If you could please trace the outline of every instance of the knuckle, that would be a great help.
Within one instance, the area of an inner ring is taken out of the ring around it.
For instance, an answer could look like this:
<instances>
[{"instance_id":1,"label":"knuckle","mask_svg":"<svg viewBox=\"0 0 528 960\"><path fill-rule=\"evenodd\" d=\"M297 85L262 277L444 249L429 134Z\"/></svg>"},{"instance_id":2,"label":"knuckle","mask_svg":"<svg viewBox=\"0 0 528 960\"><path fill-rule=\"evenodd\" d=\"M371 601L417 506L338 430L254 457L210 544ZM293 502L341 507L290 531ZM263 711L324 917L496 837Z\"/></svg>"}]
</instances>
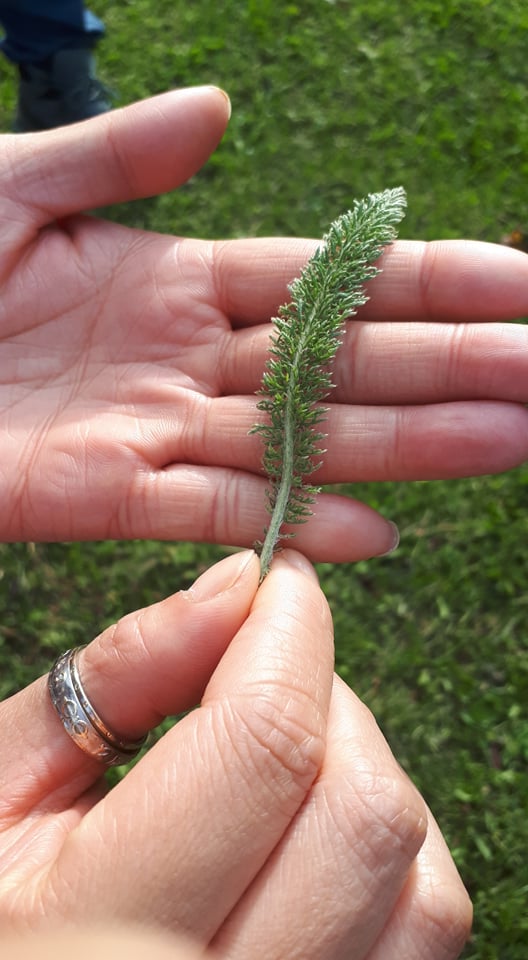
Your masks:
<instances>
[{"instance_id":1,"label":"knuckle","mask_svg":"<svg viewBox=\"0 0 528 960\"><path fill-rule=\"evenodd\" d=\"M368 849L375 852L382 850L385 858L403 857L410 862L416 857L425 839L427 830L427 815L425 805L417 791L404 773L397 768L392 770L386 768L382 770L364 768L359 775L356 771L354 789L359 801L362 839Z\"/></svg>"},{"instance_id":2,"label":"knuckle","mask_svg":"<svg viewBox=\"0 0 528 960\"><path fill-rule=\"evenodd\" d=\"M414 860L426 838L428 818L425 802L411 780L392 755L369 708L356 699L354 703L355 725L343 727L339 735L338 789L333 794L338 803L333 816L339 818L338 827L345 841L364 852L365 860L369 863Z\"/></svg>"},{"instance_id":3,"label":"knuckle","mask_svg":"<svg viewBox=\"0 0 528 960\"><path fill-rule=\"evenodd\" d=\"M322 724L319 713L313 701L299 691L283 690L280 696L276 688L268 693L260 691L254 698L247 697L239 704L233 717L235 724L234 740L237 745L238 755L246 762L248 776L258 778L276 799L296 808L308 792L322 765L325 747Z\"/></svg>"},{"instance_id":4,"label":"knuckle","mask_svg":"<svg viewBox=\"0 0 528 960\"><path fill-rule=\"evenodd\" d=\"M426 894L421 895L422 926L425 932L424 940L434 947L434 960L456 960L471 934L473 914L471 901L461 881L437 884L432 881Z\"/></svg>"}]
</instances>

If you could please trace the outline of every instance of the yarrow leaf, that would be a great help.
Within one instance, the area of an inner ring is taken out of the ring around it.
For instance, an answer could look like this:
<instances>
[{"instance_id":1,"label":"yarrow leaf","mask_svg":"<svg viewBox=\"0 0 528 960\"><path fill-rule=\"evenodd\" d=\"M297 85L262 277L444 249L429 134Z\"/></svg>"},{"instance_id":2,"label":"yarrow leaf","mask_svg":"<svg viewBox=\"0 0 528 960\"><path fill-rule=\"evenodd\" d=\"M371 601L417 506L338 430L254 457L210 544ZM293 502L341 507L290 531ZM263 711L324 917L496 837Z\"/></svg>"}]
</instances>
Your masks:
<instances>
[{"instance_id":1,"label":"yarrow leaf","mask_svg":"<svg viewBox=\"0 0 528 960\"><path fill-rule=\"evenodd\" d=\"M405 215L406 197L404 188L398 187L355 200L351 209L332 223L320 246L290 287L291 301L280 308L274 323L269 357L263 376L257 408L266 415L266 421L255 425L251 432L260 434L264 444L263 469L269 481L267 497L271 517L263 543L255 546L260 550L261 580L266 576L279 541L293 535L284 531L283 526L305 522L312 514L311 506L321 488L307 482L307 478L321 465L324 451L321 445L327 435L318 428L328 412L321 402L331 391L331 365L342 339L345 323L368 299L363 285L378 274L381 268L376 262L384 250L396 237L396 226Z\"/></svg>"}]
</instances>

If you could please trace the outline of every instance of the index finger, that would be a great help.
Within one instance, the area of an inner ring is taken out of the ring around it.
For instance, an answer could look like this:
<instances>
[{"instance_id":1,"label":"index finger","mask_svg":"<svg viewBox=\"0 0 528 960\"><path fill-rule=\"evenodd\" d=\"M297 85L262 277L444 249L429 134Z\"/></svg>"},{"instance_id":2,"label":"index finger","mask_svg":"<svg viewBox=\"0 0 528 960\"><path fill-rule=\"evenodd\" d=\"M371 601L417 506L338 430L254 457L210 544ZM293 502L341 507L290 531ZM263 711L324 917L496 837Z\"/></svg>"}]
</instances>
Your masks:
<instances>
[{"instance_id":1,"label":"index finger","mask_svg":"<svg viewBox=\"0 0 528 960\"><path fill-rule=\"evenodd\" d=\"M379 262L382 272L366 287L371 299L361 309L361 319L479 321L506 321L528 315L528 256L520 251L504 246L468 240L418 241L400 240L388 247ZM288 284L293 282L321 241L281 238L264 238L248 240L218 241L213 248L213 271L222 306L235 328L266 322L277 313L278 307L289 299Z\"/></svg>"},{"instance_id":2,"label":"index finger","mask_svg":"<svg viewBox=\"0 0 528 960\"><path fill-rule=\"evenodd\" d=\"M231 643L208 686L201 706L170 730L70 835L49 879L64 916L75 915L77 923L89 918L134 919L188 931L207 943L264 864L305 799L322 765L333 672L333 639L330 612L313 571L300 554L284 550L259 589L247 619ZM79 871L78 865L86 861L98 866L92 871Z\"/></svg>"}]
</instances>

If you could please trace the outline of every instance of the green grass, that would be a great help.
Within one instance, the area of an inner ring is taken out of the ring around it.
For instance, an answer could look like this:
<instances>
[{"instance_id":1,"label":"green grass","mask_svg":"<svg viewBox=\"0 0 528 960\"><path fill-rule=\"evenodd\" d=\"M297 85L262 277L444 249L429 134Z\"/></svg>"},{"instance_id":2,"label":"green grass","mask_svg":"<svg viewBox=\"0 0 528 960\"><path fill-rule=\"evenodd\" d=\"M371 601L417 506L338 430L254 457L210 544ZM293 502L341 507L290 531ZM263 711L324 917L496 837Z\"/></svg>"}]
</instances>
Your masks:
<instances>
[{"instance_id":1,"label":"green grass","mask_svg":"<svg viewBox=\"0 0 528 960\"><path fill-rule=\"evenodd\" d=\"M528 11L522 0L436 0L273 3L269 0L177 3L172 0L93 1L92 8L106 19L109 34L99 50L100 73L125 102L178 85L215 82L230 92L234 112L226 138L206 168L177 194L112 210L112 215L131 224L197 236L295 234L319 236L354 196L402 183L409 194L409 213L401 234L423 238L468 236L493 241L516 226L528 227L528 87L527 83ZM464 955L467 960L526 960L528 945L528 678L526 562L528 476L524 468L501 477L446 483L360 485L353 491L400 524L403 543L393 558L341 567L321 566L320 573L335 616L338 670L374 710L395 752L427 797L450 843L476 906L474 937ZM67 644L85 641L123 612L185 586L222 551L205 546L133 542L90 545L17 545L0 547L0 693L5 694L46 668L52 655ZM7 130L15 97L14 72L3 62L0 66L0 121Z\"/></svg>"}]
</instances>

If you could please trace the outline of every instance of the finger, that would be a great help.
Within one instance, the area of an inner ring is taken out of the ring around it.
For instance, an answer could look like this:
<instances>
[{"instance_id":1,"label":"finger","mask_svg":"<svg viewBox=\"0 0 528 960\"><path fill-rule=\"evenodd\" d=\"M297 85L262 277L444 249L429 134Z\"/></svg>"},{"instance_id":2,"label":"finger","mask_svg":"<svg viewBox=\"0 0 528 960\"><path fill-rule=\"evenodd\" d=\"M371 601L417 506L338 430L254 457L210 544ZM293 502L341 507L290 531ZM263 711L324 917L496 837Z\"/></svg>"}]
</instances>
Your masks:
<instances>
[{"instance_id":1,"label":"finger","mask_svg":"<svg viewBox=\"0 0 528 960\"><path fill-rule=\"evenodd\" d=\"M368 404L424 404L468 399L528 402L528 326L513 323L465 324L382 321L378 323L358 320L346 324L343 341L334 360L332 375L337 388L329 395L333 402ZM259 389L269 344L269 324L258 328L244 329L228 335L220 355L219 370L219 392L225 395L251 395Z\"/></svg>"},{"instance_id":2,"label":"finger","mask_svg":"<svg viewBox=\"0 0 528 960\"><path fill-rule=\"evenodd\" d=\"M426 811L422 799L394 759L371 714L342 682L336 678L330 709L324 765L307 802L267 864L212 944L232 960L250 960L255 942L268 960L280 960L284 957L301 957L305 960L343 960L353 955L354 960L363 960L390 917L426 832ZM306 903L311 909L306 916Z\"/></svg>"},{"instance_id":3,"label":"finger","mask_svg":"<svg viewBox=\"0 0 528 960\"><path fill-rule=\"evenodd\" d=\"M431 320L464 321L472 320L489 321L507 320L525 316L528 312L528 256L520 251L499 245L469 240L445 240L426 242L404 240L390 246L384 254L381 274L371 283L372 299L366 306L364 316L406 320L418 318Z\"/></svg>"},{"instance_id":4,"label":"finger","mask_svg":"<svg viewBox=\"0 0 528 960\"><path fill-rule=\"evenodd\" d=\"M254 398L223 398L194 404L190 428L182 435L180 422L167 412L155 426L145 421L140 454L133 449L116 484L116 470L108 471L109 437L94 426L85 456L90 467L83 488L74 483L71 496L64 497L65 477L48 474L45 486L33 473L22 508L5 517L4 540L88 540L103 536L119 539L138 538L179 539L251 546L260 536L269 519L265 508L267 483L260 474L263 448L259 437L248 432L258 418ZM528 458L528 412L517 404L468 401L419 407L331 406L326 426L329 438L323 465L313 477L319 483L450 478L500 472L523 463ZM351 499L322 493L318 499L310 523L296 527L297 545L311 559L323 562L345 562L381 555L391 549L393 530L379 514ZM30 507L39 503L37 515Z\"/></svg>"},{"instance_id":5,"label":"finger","mask_svg":"<svg viewBox=\"0 0 528 960\"><path fill-rule=\"evenodd\" d=\"M369 481L443 479L502 472L522 464L528 457L528 409L515 402L461 401L417 406L345 405L330 404L326 420L321 425L328 437L321 446L326 447L321 466L314 475L314 481L321 484ZM253 424L262 420L254 398L221 398L196 405L191 427L186 431L182 450L176 425L170 432L166 446L158 453L168 462L174 457L189 462L213 463L228 468L262 472L263 445L260 436L250 433ZM258 510L260 493L257 484L240 474L240 499L251 512ZM211 515L204 514L203 521L207 528L202 535L204 539L210 539ZM236 511L238 524L243 520L243 511ZM226 542L225 532L218 534L221 542ZM311 548L303 542L302 550L306 553ZM321 497L319 509L326 509ZM217 514L216 522L221 523L223 518ZM159 431L154 439L159 442Z\"/></svg>"},{"instance_id":6,"label":"finger","mask_svg":"<svg viewBox=\"0 0 528 960\"><path fill-rule=\"evenodd\" d=\"M229 117L229 101L222 91L213 87L197 87L167 93L100 116L89 121L43 133L13 137L5 142L5 160L4 189L10 205L31 211L33 223L38 226L53 219L97 207L162 193L174 188L187 180L202 166L222 137Z\"/></svg>"},{"instance_id":7,"label":"finger","mask_svg":"<svg viewBox=\"0 0 528 960\"><path fill-rule=\"evenodd\" d=\"M369 955L367 960L399 960L402 956L408 960L456 960L470 935L472 920L472 906L443 838L433 818L429 813L427 836L392 916Z\"/></svg>"},{"instance_id":8,"label":"finger","mask_svg":"<svg viewBox=\"0 0 528 960\"><path fill-rule=\"evenodd\" d=\"M366 407L355 408L350 417L345 408L334 409L331 424L331 442L318 478L322 483L383 480L428 480L475 476L506 471L523 463L528 458L528 410L516 404L462 402L421 407L386 408Z\"/></svg>"},{"instance_id":9,"label":"finger","mask_svg":"<svg viewBox=\"0 0 528 960\"><path fill-rule=\"evenodd\" d=\"M342 348L338 351L334 370L337 387L335 398L341 402L413 404L433 403L467 399L506 400L525 403L528 399L528 326L512 323L392 323L387 321L382 323L352 323L348 325Z\"/></svg>"},{"instance_id":10,"label":"finger","mask_svg":"<svg viewBox=\"0 0 528 960\"><path fill-rule=\"evenodd\" d=\"M197 703L210 676L228 644L246 617L258 583L259 564L255 554L247 552L226 558L202 575L190 590L176 594L152 606L128 615L106 630L84 650L79 670L94 707L109 727L124 739L134 741L168 715L179 713ZM0 705L0 728L6 732L0 774L0 808L3 822L19 819L45 799L58 795L65 807L88 788L102 773L101 764L85 755L66 734L50 702L45 677Z\"/></svg>"},{"instance_id":11,"label":"finger","mask_svg":"<svg viewBox=\"0 0 528 960\"><path fill-rule=\"evenodd\" d=\"M238 471L195 467L176 466L167 468L162 498L166 514L177 527L180 539L195 539L206 542L231 543L250 546L261 539L269 523L269 514L266 509L266 481ZM307 523L284 526L284 534L296 537L291 545L315 562L351 562L375 556L382 556L395 549L398 539L393 523L365 504L348 497L331 494L319 494L312 506L313 514ZM177 490L185 490L186 506ZM167 536L167 527L162 537Z\"/></svg>"},{"instance_id":12,"label":"finger","mask_svg":"<svg viewBox=\"0 0 528 960\"><path fill-rule=\"evenodd\" d=\"M260 587L248 618L227 650L207 688L201 707L172 728L84 820L81 829L72 833L50 876L50 883L65 915L73 911L78 923L86 917L142 920L189 932L207 943L269 856L304 801L323 761L326 721L332 683L333 643L331 615L312 569L299 555L286 550ZM77 867L87 859L98 868L90 873Z\"/></svg>"},{"instance_id":13,"label":"finger","mask_svg":"<svg viewBox=\"0 0 528 960\"><path fill-rule=\"evenodd\" d=\"M108 441L103 438L101 444L95 451L85 489L75 490L75 500L64 498L62 476L56 487L50 474L44 486L32 487L28 500L39 503L38 515L17 511L16 527L2 531L2 539L52 541L72 539L89 540L101 537L112 539L180 539L250 547L261 538L270 518L266 510L266 480L240 470L179 464L161 469L149 466L147 471L142 459L133 470L127 463L126 475L116 484L114 470L108 475L105 457ZM322 494L314 506L314 516L309 522L295 527L295 545L310 558L320 561L345 562L385 554L396 546L394 526L368 506L343 496Z\"/></svg>"},{"instance_id":14,"label":"finger","mask_svg":"<svg viewBox=\"0 0 528 960\"><path fill-rule=\"evenodd\" d=\"M510 320L528 315L528 255L508 247L467 240L450 240L429 242L399 240L387 248L380 262L382 271L367 287L371 300L361 308L360 319L454 321ZM250 240L219 241L215 248L214 272L223 308L237 326L265 322L275 315L281 303L288 299L288 285L300 272L321 241L265 238Z\"/></svg>"}]
</instances>

